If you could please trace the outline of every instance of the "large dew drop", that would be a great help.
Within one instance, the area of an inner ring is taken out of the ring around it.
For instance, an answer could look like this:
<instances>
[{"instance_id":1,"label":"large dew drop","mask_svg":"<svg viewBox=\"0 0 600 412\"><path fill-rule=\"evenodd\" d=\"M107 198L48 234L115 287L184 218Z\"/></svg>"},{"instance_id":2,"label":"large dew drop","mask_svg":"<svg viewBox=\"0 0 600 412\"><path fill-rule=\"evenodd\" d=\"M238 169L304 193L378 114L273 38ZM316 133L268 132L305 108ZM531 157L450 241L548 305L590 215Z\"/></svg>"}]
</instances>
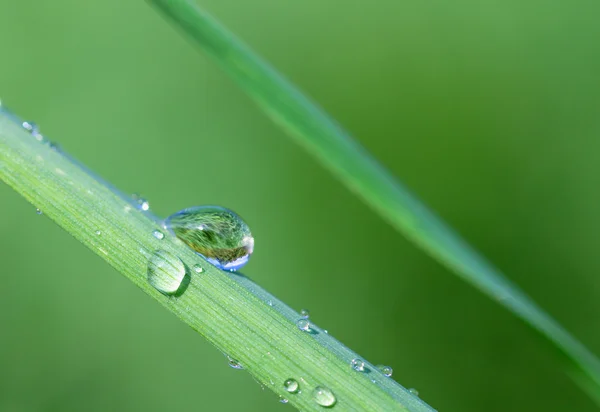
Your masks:
<instances>
[{"instance_id":1,"label":"large dew drop","mask_svg":"<svg viewBox=\"0 0 600 412\"><path fill-rule=\"evenodd\" d=\"M337 400L335 396L332 391L324 387L319 386L314 389L313 394L313 398L316 403L321 406L326 407L330 407L334 406Z\"/></svg>"},{"instance_id":2,"label":"large dew drop","mask_svg":"<svg viewBox=\"0 0 600 412\"><path fill-rule=\"evenodd\" d=\"M254 247L254 239L247 224L235 213L225 208L217 206L199 206L185 209L170 216L165 222L165 226L174 234L196 252L201 255L214 265L222 269L232 271L240 269L247 263Z\"/></svg>"},{"instance_id":3,"label":"large dew drop","mask_svg":"<svg viewBox=\"0 0 600 412\"><path fill-rule=\"evenodd\" d=\"M186 274L186 270L182 261L177 257L169 252L162 250L156 250L149 260L148 267L148 281L152 286L164 294L170 295L176 293L181 286Z\"/></svg>"}]
</instances>

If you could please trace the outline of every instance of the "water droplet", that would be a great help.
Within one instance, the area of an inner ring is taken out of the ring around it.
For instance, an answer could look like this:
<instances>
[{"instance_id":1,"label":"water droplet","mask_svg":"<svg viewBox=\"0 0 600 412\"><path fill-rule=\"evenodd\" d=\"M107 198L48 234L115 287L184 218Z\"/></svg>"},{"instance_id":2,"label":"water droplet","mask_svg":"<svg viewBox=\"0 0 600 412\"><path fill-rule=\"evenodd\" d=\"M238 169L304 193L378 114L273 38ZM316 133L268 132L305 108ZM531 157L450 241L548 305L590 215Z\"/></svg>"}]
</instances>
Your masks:
<instances>
[{"instance_id":1,"label":"water droplet","mask_svg":"<svg viewBox=\"0 0 600 412\"><path fill-rule=\"evenodd\" d=\"M333 406L336 402L336 398L332 391L327 388L318 386L314 389L313 394L313 398L317 404L325 407L329 407Z\"/></svg>"},{"instance_id":2,"label":"water droplet","mask_svg":"<svg viewBox=\"0 0 600 412\"><path fill-rule=\"evenodd\" d=\"M267 303L271 308L273 305L274 305L272 300L268 300Z\"/></svg>"},{"instance_id":3,"label":"water droplet","mask_svg":"<svg viewBox=\"0 0 600 412\"><path fill-rule=\"evenodd\" d=\"M285 398L280 396L280 402L284 404L286 404L290 401L289 400Z\"/></svg>"},{"instance_id":4,"label":"water droplet","mask_svg":"<svg viewBox=\"0 0 600 412\"><path fill-rule=\"evenodd\" d=\"M392 367L384 365L378 365L377 368L387 377L391 377L393 373L393 371Z\"/></svg>"},{"instance_id":5,"label":"water droplet","mask_svg":"<svg viewBox=\"0 0 600 412\"><path fill-rule=\"evenodd\" d=\"M356 358L351 361L351 367L356 371L360 372L364 372L365 370L365 363L362 359L358 358Z\"/></svg>"},{"instance_id":6,"label":"water droplet","mask_svg":"<svg viewBox=\"0 0 600 412\"><path fill-rule=\"evenodd\" d=\"M301 318L303 319L298 320L297 322L297 326L300 330L304 331L308 331L307 332L311 330L310 323L307 319Z\"/></svg>"},{"instance_id":7,"label":"water droplet","mask_svg":"<svg viewBox=\"0 0 600 412\"><path fill-rule=\"evenodd\" d=\"M165 235L160 231L158 230L154 230L152 233L152 234L156 239L160 240L164 239Z\"/></svg>"},{"instance_id":8,"label":"water droplet","mask_svg":"<svg viewBox=\"0 0 600 412\"><path fill-rule=\"evenodd\" d=\"M201 273L203 272L203 268L199 264L195 264L193 267L194 271L197 273Z\"/></svg>"},{"instance_id":9,"label":"water droplet","mask_svg":"<svg viewBox=\"0 0 600 412\"><path fill-rule=\"evenodd\" d=\"M33 122L27 121L22 122L22 127L30 133L37 140L41 142L45 140L44 139L42 135L41 135L39 131L39 127Z\"/></svg>"},{"instance_id":10,"label":"water droplet","mask_svg":"<svg viewBox=\"0 0 600 412\"><path fill-rule=\"evenodd\" d=\"M38 208L36 208L36 214L41 215L43 214L42 210Z\"/></svg>"},{"instance_id":11,"label":"water droplet","mask_svg":"<svg viewBox=\"0 0 600 412\"><path fill-rule=\"evenodd\" d=\"M137 205L138 209L143 210L141 211L146 211L150 210L150 205L148 201L144 198L138 194L134 194L133 193L132 198L135 202Z\"/></svg>"},{"instance_id":12,"label":"water droplet","mask_svg":"<svg viewBox=\"0 0 600 412\"><path fill-rule=\"evenodd\" d=\"M40 130L34 122L25 121L22 123L22 127L26 130L33 134L34 133L36 133Z\"/></svg>"},{"instance_id":13,"label":"water droplet","mask_svg":"<svg viewBox=\"0 0 600 412\"><path fill-rule=\"evenodd\" d=\"M418 390L414 388L411 388L407 390L413 395L418 397L419 395L419 394Z\"/></svg>"},{"instance_id":14,"label":"water droplet","mask_svg":"<svg viewBox=\"0 0 600 412\"><path fill-rule=\"evenodd\" d=\"M103 233L99 230L96 230L95 233L98 237L99 236Z\"/></svg>"},{"instance_id":15,"label":"water droplet","mask_svg":"<svg viewBox=\"0 0 600 412\"><path fill-rule=\"evenodd\" d=\"M238 370L244 369L242 365L235 359L227 355L229 366L234 369L240 369Z\"/></svg>"},{"instance_id":16,"label":"water droplet","mask_svg":"<svg viewBox=\"0 0 600 412\"><path fill-rule=\"evenodd\" d=\"M295 379L291 378L287 379L284 383L284 387L287 392L292 393L298 393L299 389L299 384Z\"/></svg>"},{"instance_id":17,"label":"water droplet","mask_svg":"<svg viewBox=\"0 0 600 412\"><path fill-rule=\"evenodd\" d=\"M164 294L175 294L179 289L184 279L186 272L183 262L176 256L164 250L156 250L150 258L148 266L148 280L151 285Z\"/></svg>"},{"instance_id":18,"label":"water droplet","mask_svg":"<svg viewBox=\"0 0 600 412\"><path fill-rule=\"evenodd\" d=\"M170 216L165 222L165 226L181 240L212 264L222 269L232 271L237 270L247 263L254 247L254 239L247 224L234 212L219 206L199 206L185 209Z\"/></svg>"},{"instance_id":19,"label":"water droplet","mask_svg":"<svg viewBox=\"0 0 600 412\"><path fill-rule=\"evenodd\" d=\"M305 309L301 309L300 313L301 317L306 318L304 319L308 319L310 315L310 314L309 310Z\"/></svg>"},{"instance_id":20,"label":"water droplet","mask_svg":"<svg viewBox=\"0 0 600 412\"><path fill-rule=\"evenodd\" d=\"M328 330L324 329L323 332L326 334L328 334Z\"/></svg>"}]
</instances>

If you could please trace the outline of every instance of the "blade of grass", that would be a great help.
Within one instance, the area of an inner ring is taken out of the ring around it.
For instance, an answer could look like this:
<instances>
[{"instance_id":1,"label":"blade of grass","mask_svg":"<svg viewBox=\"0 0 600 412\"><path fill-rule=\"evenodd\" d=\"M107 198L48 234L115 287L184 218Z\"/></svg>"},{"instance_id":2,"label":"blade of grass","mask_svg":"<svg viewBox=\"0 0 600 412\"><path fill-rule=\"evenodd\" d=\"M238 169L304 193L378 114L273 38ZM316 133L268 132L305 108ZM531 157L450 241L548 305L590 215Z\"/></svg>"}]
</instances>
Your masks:
<instances>
[{"instance_id":1,"label":"blade of grass","mask_svg":"<svg viewBox=\"0 0 600 412\"><path fill-rule=\"evenodd\" d=\"M542 335L566 357L569 373L575 373L574 380L597 401L600 394L600 362L592 353L492 265L472 248L457 234L401 184L323 111L308 99L295 87L201 8L189 0L148 0L216 60L221 66L263 109L277 123L313 154L344 183L400 231L455 273L514 313Z\"/></svg>"},{"instance_id":2,"label":"blade of grass","mask_svg":"<svg viewBox=\"0 0 600 412\"><path fill-rule=\"evenodd\" d=\"M368 363L366 373L355 372L349 363L359 356L313 324L311 333L303 332L295 325L300 315L247 278L242 275L218 270L169 233L161 240L151 234L162 227L152 215L132 207L131 201L105 182L91 174L87 169L50 145L37 141L21 127L14 117L0 107L0 178L50 218L186 323L205 337L221 351L237 359L256 380L283 397L289 399L289 403L302 410L322 410L312 397L313 390L318 386L328 387L337 397L336 410L401 411L430 412L434 409ZM203 269L201 274L188 272L186 289L172 297L165 296L149 284L147 277L149 257L159 249L178 257L189 269L199 264ZM285 391L284 382L290 378L297 379L301 392L294 394Z\"/></svg>"}]
</instances>

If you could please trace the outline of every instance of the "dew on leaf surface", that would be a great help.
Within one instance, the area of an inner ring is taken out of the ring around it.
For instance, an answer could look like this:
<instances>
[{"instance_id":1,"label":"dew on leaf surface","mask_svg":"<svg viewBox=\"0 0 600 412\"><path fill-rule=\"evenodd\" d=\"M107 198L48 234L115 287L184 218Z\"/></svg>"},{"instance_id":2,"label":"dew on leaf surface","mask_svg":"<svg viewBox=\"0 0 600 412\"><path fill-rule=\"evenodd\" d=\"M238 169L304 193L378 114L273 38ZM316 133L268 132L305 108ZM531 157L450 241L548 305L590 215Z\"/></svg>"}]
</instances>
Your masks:
<instances>
[{"instance_id":1,"label":"dew on leaf surface","mask_svg":"<svg viewBox=\"0 0 600 412\"><path fill-rule=\"evenodd\" d=\"M169 295L177 293L182 284L186 274L185 266L179 258L171 253L164 250L156 250L149 259L147 273L148 281L151 285L162 293Z\"/></svg>"},{"instance_id":2,"label":"dew on leaf surface","mask_svg":"<svg viewBox=\"0 0 600 412\"><path fill-rule=\"evenodd\" d=\"M197 206L180 211L167 218L165 222L165 227L197 253L201 255L210 263L224 270L234 271L239 269L247 263L254 249L254 239L248 226L239 216L230 210L219 206Z\"/></svg>"}]
</instances>

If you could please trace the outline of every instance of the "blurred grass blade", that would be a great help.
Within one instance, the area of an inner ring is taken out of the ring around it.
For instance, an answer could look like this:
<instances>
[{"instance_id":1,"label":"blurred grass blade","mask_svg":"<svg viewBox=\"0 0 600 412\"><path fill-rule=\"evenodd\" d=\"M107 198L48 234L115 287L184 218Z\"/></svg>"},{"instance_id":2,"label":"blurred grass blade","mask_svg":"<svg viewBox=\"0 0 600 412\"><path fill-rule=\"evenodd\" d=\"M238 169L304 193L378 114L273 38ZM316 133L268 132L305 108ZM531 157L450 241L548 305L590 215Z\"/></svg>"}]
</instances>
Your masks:
<instances>
[{"instance_id":1,"label":"blurred grass blade","mask_svg":"<svg viewBox=\"0 0 600 412\"><path fill-rule=\"evenodd\" d=\"M400 231L461 277L509 309L548 339L569 361L569 372L575 372L574 379L596 399L600 391L600 363L592 353L465 242L457 234L404 187L337 124L297 89L198 6L187 0L149 0L193 39L203 47L273 119L294 136L296 140L314 154L354 192L360 196Z\"/></svg>"}]
</instances>

